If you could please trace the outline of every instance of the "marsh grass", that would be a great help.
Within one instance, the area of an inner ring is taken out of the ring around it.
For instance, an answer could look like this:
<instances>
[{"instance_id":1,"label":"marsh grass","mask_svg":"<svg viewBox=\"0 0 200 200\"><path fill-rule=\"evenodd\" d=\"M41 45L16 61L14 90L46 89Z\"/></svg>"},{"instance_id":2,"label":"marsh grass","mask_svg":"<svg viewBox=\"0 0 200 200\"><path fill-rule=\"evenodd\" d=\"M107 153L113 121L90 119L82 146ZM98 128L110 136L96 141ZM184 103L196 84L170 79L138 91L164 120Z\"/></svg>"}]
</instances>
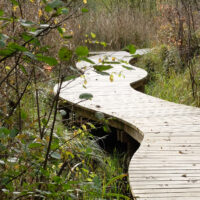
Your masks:
<instances>
[{"instance_id":1,"label":"marsh grass","mask_svg":"<svg viewBox=\"0 0 200 200\"><path fill-rule=\"evenodd\" d=\"M161 46L156 48L150 53L140 58L140 59L136 65L147 70L149 74L148 79L148 83L145 87L145 92L150 95L166 100L177 103L189 105L194 106L200 106L199 98L200 90L199 80L200 74L200 67L199 69L200 64L198 56L194 57L192 62L188 63L182 63L179 55L177 50L168 46ZM192 68L195 84L192 89L191 69Z\"/></svg>"},{"instance_id":2,"label":"marsh grass","mask_svg":"<svg viewBox=\"0 0 200 200\"><path fill-rule=\"evenodd\" d=\"M90 9L90 12L80 18L80 19L73 21L74 39L73 38L74 44L85 44L89 46L93 50L99 50L103 49L110 50L119 50L129 44L134 44L140 48L152 46L152 41L155 41L156 30L157 28L157 24L154 16L149 16L153 14L147 12L143 12L137 7L132 7L130 1L126 0L126 2L118 2L114 1L113 3L110 1L102 3L102 2L97 1L90 6L96 9ZM90 36L91 32L96 34L96 38L89 38L84 36ZM99 44L99 42L103 42L108 43L106 47Z\"/></svg>"}]
</instances>

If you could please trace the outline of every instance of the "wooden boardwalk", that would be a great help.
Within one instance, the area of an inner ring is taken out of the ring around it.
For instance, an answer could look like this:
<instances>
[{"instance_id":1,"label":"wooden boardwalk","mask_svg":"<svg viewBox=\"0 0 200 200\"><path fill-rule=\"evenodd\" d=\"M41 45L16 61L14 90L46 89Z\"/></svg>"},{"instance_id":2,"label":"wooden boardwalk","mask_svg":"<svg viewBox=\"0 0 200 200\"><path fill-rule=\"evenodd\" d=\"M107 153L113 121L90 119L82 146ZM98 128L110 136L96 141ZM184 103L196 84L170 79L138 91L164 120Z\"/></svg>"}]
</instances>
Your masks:
<instances>
[{"instance_id":1,"label":"wooden boardwalk","mask_svg":"<svg viewBox=\"0 0 200 200\"><path fill-rule=\"evenodd\" d=\"M104 76L96 73L88 63L80 62L76 66L85 71L85 77L87 80L86 88L83 87L84 81L83 77L78 78L71 83L67 82L64 83L61 91L60 98L65 99L69 104L73 105L75 111L86 117L95 119L95 112L102 112L107 116L111 116L115 118L111 125L124 131L136 140L141 144L138 150L132 158L129 167L129 181L133 196L140 200L200 200L200 109L198 108L168 102L139 92L130 87L130 83L134 88L134 84L138 86L142 84L147 75L146 71L126 64L125 65L134 68L131 70L124 69L121 64L114 64L112 69L107 72L113 74L113 82L110 81L109 76ZM128 61L131 59L130 54L126 52L106 52L89 58L98 64L100 58L102 61L105 56L110 60L114 57L120 60L122 59ZM90 100L80 102L79 95L82 93L92 93L94 97ZM145 53L144 49L136 52L140 54Z\"/></svg>"}]
</instances>

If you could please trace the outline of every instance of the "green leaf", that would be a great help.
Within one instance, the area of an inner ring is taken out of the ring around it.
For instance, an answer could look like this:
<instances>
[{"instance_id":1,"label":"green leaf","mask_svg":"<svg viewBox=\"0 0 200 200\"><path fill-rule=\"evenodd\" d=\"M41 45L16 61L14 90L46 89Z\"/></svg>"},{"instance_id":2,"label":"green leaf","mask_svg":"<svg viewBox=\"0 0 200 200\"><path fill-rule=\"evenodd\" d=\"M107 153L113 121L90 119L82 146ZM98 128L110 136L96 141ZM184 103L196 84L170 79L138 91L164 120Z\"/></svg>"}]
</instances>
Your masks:
<instances>
[{"instance_id":1,"label":"green leaf","mask_svg":"<svg viewBox=\"0 0 200 200\"><path fill-rule=\"evenodd\" d=\"M65 39L69 39L73 38L73 35L66 35L62 37Z\"/></svg>"},{"instance_id":2,"label":"green leaf","mask_svg":"<svg viewBox=\"0 0 200 200\"><path fill-rule=\"evenodd\" d=\"M60 34L63 34L63 31L61 27L58 27L57 29Z\"/></svg>"},{"instance_id":3,"label":"green leaf","mask_svg":"<svg viewBox=\"0 0 200 200\"><path fill-rule=\"evenodd\" d=\"M22 37L24 40L26 42L32 39L33 37L29 35L26 33L22 33Z\"/></svg>"},{"instance_id":4,"label":"green leaf","mask_svg":"<svg viewBox=\"0 0 200 200\"><path fill-rule=\"evenodd\" d=\"M77 76L73 75L69 76L68 76L63 80L66 81L67 81L75 79Z\"/></svg>"},{"instance_id":5,"label":"green leaf","mask_svg":"<svg viewBox=\"0 0 200 200\"><path fill-rule=\"evenodd\" d=\"M73 53L73 52L66 47L62 47L59 51L58 56L59 54L59 59L62 61L70 61L72 57Z\"/></svg>"},{"instance_id":6,"label":"green leaf","mask_svg":"<svg viewBox=\"0 0 200 200\"><path fill-rule=\"evenodd\" d=\"M11 1L13 5L18 6L19 5L17 1L15 0L9 0Z\"/></svg>"},{"instance_id":7,"label":"green leaf","mask_svg":"<svg viewBox=\"0 0 200 200\"><path fill-rule=\"evenodd\" d=\"M0 16L3 16L4 15L4 11L2 10L0 10Z\"/></svg>"},{"instance_id":8,"label":"green leaf","mask_svg":"<svg viewBox=\"0 0 200 200\"><path fill-rule=\"evenodd\" d=\"M93 95L89 93L84 93L80 95L79 98L82 99L89 100L93 98Z\"/></svg>"},{"instance_id":9,"label":"green leaf","mask_svg":"<svg viewBox=\"0 0 200 200\"><path fill-rule=\"evenodd\" d=\"M6 47L5 46L5 42L1 40L0 41L0 48Z\"/></svg>"},{"instance_id":10,"label":"green leaf","mask_svg":"<svg viewBox=\"0 0 200 200\"><path fill-rule=\"evenodd\" d=\"M89 122L86 123L91 127L89 128L96 129L95 125Z\"/></svg>"},{"instance_id":11,"label":"green leaf","mask_svg":"<svg viewBox=\"0 0 200 200\"><path fill-rule=\"evenodd\" d=\"M5 17L0 17L0 20L5 21L12 21L14 19Z\"/></svg>"},{"instance_id":12,"label":"green leaf","mask_svg":"<svg viewBox=\"0 0 200 200\"><path fill-rule=\"evenodd\" d=\"M30 27L34 25L36 24L30 21L22 20L20 20L21 25L25 27Z\"/></svg>"},{"instance_id":13,"label":"green leaf","mask_svg":"<svg viewBox=\"0 0 200 200\"><path fill-rule=\"evenodd\" d=\"M103 186L103 190L102 192L105 196L106 192L106 188L114 182L127 176L127 174L122 174L120 175L115 177L111 179L108 183Z\"/></svg>"},{"instance_id":14,"label":"green leaf","mask_svg":"<svg viewBox=\"0 0 200 200\"><path fill-rule=\"evenodd\" d=\"M41 54L37 54L36 57L38 61L40 61L44 62L49 65L52 66L54 66L58 64L58 63L56 59L52 57L44 56Z\"/></svg>"},{"instance_id":15,"label":"green leaf","mask_svg":"<svg viewBox=\"0 0 200 200\"><path fill-rule=\"evenodd\" d=\"M7 35L3 34L0 33L0 48L5 47L6 43L5 45L6 40L9 38Z\"/></svg>"},{"instance_id":16,"label":"green leaf","mask_svg":"<svg viewBox=\"0 0 200 200\"><path fill-rule=\"evenodd\" d=\"M21 118L22 120L26 120L28 117L28 115L26 111L22 110L21 111Z\"/></svg>"},{"instance_id":17,"label":"green leaf","mask_svg":"<svg viewBox=\"0 0 200 200\"><path fill-rule=\"evenodd\" d=\"M75 54L76 52L77 56L82 57L87 57L89 53L89 51L87 47L83 46L78 46L75 51Z\"/></svg>"},{"instance_id":18,"label":"green leaf","mask_svg":"<svg viewBox=\"0 0 200 200\"><path fill-rule=\"evenodd\" d=\"M102 72L110 69L113 68L111 65L94 65L94 67L93 65L94 69L100 72Z\"/></svg>"},{"instance_id":19,"label":"green leaf","mask_svg":"<svg viewBox=\"0 0 200 200\"><path fill-rule=\"evenodd\" d=\"M22 53L24 54L24 55L34 60L36 59L35 55L28 51Z\"/></svg>"},{"instance_id":20,"label":"green leaf","mask_svg":"<svg viewBox=\"0 0 200 200\"><path fill-rule=\"evenodd\" d=\"M111 133L111 129L110 128L106 123L103 127L104 132L109 133Z\"/></svg>"},{"instance_id":21,"label":"green leaf","mask_svg":"<svg viewBox=\"0 0 200 200\"><path fill-rule=\"evenodd\" d=\"M86 13L90 11L86 8L83 8L81 9L82 13Z\"/></svg>"},{"instance_id":22,"label":"green leaf","mask_svg":"<svg viewBox=\"0 0 200 200\"><path fill-rule=\"evenodd\" d=\"M46 5L53 9L58 8L62 6L63 6L63 2L60 0L54 0L52 1Z\"/></svg>"},{"instance_id":23,"label":"green leaf","mask_svg":"<svg viewBox=\"0 0 200 200\"><path fill-rule=\"evenodd\" d=\"M40 46L40 43L38 39L33 37L33 36L28 35L27 33L23 33L22 35L22 39L23 38L25 42L30 41L32 41L30 43L35 45L36 46Z\"/></svg>"},{"instance_id":24,"label":"green leaf","mask_svg":"<svg viewBox=\"0 0 200 200\"><path fill-rule=\"evenodd\" d=\"M27 75L28 75L28 74L24 66L23 65L19 65L19 67L24 74Z\"/></svg>"},{"instance_id":25,"label":"green leaf","mask_svg":"<svg viewBox=\"0 0 200 200\"><path fill-rule=\"evenodd\" d=\"M4 127L0 127L0 138L3 138L9 135L11 131L8 129Z\"/></svg>"},{"instance_id":26,"label":"green leaf","mask_svg":"<svg viewBox=\"0 0 200 200\"><path fill-rule=\"evenodd\" d=\"M131 44L127 46L122 50L127 50L128 51L132 54L135 54L136 53L136 49L134 45Z\"/></svg>"},{"instance_id":27,"label":"green leaf","mask_svg":"<svg viewBox=\"0 0 200 200\"><path fill-rule=\"evenodd\" d=\"M28 33L32 35L34 36L37 36L44 30L40 29L31 29L33 30Z\"/></svg>"},{"instance_id":28,"label":"green leaf","mask_svg":"<svg viewBox=\"0 0 200 200\"><path fill-rule=\"evenodd\" d=\"M10 137L12 138L16 137L19 132L17 129L12 129L10 133Z\"/></svg>"},{"instance_id":29,"label":"green leaf","mask_svg":"<svg viewBox=\"0 0 200 200\"><path fill-rule=\"evenodd\" d=\"M12 54L14 52L12 50L8 49L4 49L0 50L0 56L8 56Z\"/></svg>"},{"instance_id":30,"label":"green leaf","mask_svg":"<svg viewBox=\"0 0 200 200\"><path fill-rule=\"evenodd\" d=\"M97 72L95 73L105 76L110 76L110 74L106 72L95 71Z\"/></svg>"},{"instance_id":31,"label":"green leaf","mask_svg":"<svg viewBox=\"0 0 200 200\"><path fill-rule=\"evenodd\" d=\"M95 116L98 120L102 120L106 118L105 117L103 113L101 112L97 112L96 111Z\"/></svg>"},{"instance_id":32,"label":"green leaf","mask_svg":"<svg viewBox=\"0 0 200 200\"><path fill-rule=\"evenodd\" d=\"M51 146L51 150L54 150L58 148L59 146L59 141L57 140L53 142Z\"/></svg>"},{"instance_id":33,"label":"green leaf","mask_svg":"<svg viewBox=\"0 0 200 200\"><path fill-rule=\"evenodd\" d=\"M63 179L62 178L58 176L54 176L52 179L53 181L57 183L57 184L62 182Z\"/></svg>"},{"instance_id":34,"label":"green leaf","mask_svg":"<svg viewBox=\"0 0 200 200\"><path fill-rule=\"evenodd\" d=\"M59 159L60 160L61 159L61 155L57 152L53 152L51 155L52 158Z\"/></svg>"},{"instance_id":35,"label":"green leaf","mask_svg":"<svg viewBox=\"0 0 200 200\"><path fill-rule=\"evenodd\" d=\"M29 148L33 149L31 148L37 148L43 146L43 144L39 143L31 143L30 145L29 143Z\"/></svg>"},{"instance_id":36,"label":"green leaf","mask_svg":"<svg viewBox=\"0 0 200 200\"><path fill-rule=\"evenodd\" d=\"M66 111L62 109L62 110L59 111L59 112L61 115L63 117L67 115L67 112Z\"/></svg>"},{"instance_id":37,"label":"green leaf","mask_svg":"<svg viewBox=\"0 0 200 200\"><path fill-rule=\"evenodd\" d=\"M94 62L86 57L81 58L80 60L93 64L96 64Z\"/></svg>"},{"instance_id":38,"label":"green leaf","mask_svg":"<svg viewBox=\"0 0 200 200\"><path fill-rule=\"evenodd\" d=\"M105 42L100 42L101 45L105 47L107 46L107 43Z\"/></svg>"},{"instance_id":39,"label":"green leaf","mask_svg":"<svg viewBox=\"0 0 200 200\"><path fill-rule=\"evenodd\" d=\"M19 51L24 52L28 50L23 46L20 45L16 43L10 43L8 46L8 48L12 51Z\"/></svg>"},{"instance_id":40,"label":"green leaf","mask_svg":"<svg viewBox=\"0 0 200 200\"><path fill-rule=\"evenodd\" d=\"M69 11L67 8L62 8L61 11L62 14L67 15L68 15Z\"/></svg>"},{"instance_id":41,"label":"green leaf","mask_svg":"<svg viewBox=\"0 0 200 200\"><path fill-rule=\"evenodd\" d=\"M43 118L41 121L44 126L47 126L48 122L47 119Z\"/></svg>"},{"instance_id":42,"label":"green leaf","mask_svg":"<svg viewBox=\"0 0 200 200\"><path fill-rule=\"evenodd\" d=\"M51 8L48 4L45 8L46 13L47 12L50 12L54 9L52 8Z\"/></svg>"},{"instance_id":43,"label":"green leaf","mask_svg":"<svg viewBox=\"0 0 200 200\"><path fill-rule=\"evenodd\" d=\"M7 150L7 146L4 146L4 145L0 143L0 151L3 151ZM0 137L1 139L1 135L0 133Z\"/></svg>"},{"instance_id":44,"label":"green leaf","mask_svg":"<svg viewBox=\"0 0 200 200\"><path fill-rule=\"evenodd\" d=\"M104 61L101 63L106 64L122 64L120 62L112 61Z\"/></svg>"},{"instance_id":45,"label":"green leaf","mask_svg":"<svg viewBox=\"0 0 200 200\"><path fill-rule=\"evenodd\" d=\"M122 67L128 70L134 70L134 68L128 66L122 65Z\"/></svg>"}]
</instances>

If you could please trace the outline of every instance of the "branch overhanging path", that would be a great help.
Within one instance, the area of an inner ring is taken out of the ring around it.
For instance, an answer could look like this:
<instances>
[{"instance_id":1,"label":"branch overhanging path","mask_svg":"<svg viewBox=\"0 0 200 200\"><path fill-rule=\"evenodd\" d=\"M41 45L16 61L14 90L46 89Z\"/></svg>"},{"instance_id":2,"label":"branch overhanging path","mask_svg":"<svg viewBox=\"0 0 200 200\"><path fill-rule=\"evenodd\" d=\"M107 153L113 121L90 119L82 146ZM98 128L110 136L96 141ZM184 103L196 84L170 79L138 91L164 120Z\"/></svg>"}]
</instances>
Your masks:
<instances>
[{"instance_id":1,"label":"branch overhanging path","mask_svg":"<svg viewBox=\"0 0 200 200\"><path fill-rule=\"evenodd\" d=\"M95 112L102 112L107 117L113 117L115 122L115 126L131 136L141 144L138 150L133 156L129 165L129 182L133 196L143 200L161 200L200 200L200 109L194 107L177 104L159 99L142 93L132 88L134 84L143 83L147 76L147 72L143 70L126 63L114 64L110 64L113 68L105 72L112 74L113 81L110 80L110 76L100 74L95 72L94 68L87 62L82 61L76 64L78 68L85 71L84 76L78 78L69 84L69 82L64 82L60 94L60 98L67 101L73 108L74 111L78 112L85 117L95 119ZM114 56L118 60L130 61L132 57L128 52L103 52L89 58L99 66L99 61L107 57L107 61L112 61ZM79 97L80 93L90 93L94 96L91 100L81 101ZM147 50L138 50L135 54L144 54ZM132 68L132 70L126 70L123 66ZM54 91L56 94L57 88L55 85ZM87 84L83 87L86 78Z\"/></svg>"}]
</instances>

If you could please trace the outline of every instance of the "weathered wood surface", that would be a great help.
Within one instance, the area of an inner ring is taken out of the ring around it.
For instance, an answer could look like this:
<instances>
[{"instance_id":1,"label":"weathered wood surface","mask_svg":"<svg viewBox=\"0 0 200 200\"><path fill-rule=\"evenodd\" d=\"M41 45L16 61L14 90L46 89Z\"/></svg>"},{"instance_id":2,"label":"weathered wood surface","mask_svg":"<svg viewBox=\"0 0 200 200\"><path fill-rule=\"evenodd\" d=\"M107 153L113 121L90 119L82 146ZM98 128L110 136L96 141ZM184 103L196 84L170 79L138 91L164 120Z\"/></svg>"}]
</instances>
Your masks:
<instances>
[{"instance_id":1,"label":"weathered wood surface","mask_svg":"<svg viewBox=\"0 0 200 200\"><path fill-rule=\"evenodd\" d=\"M142 84L147 75L146 71L126 64L125 65L133 68L133 70L127 70L118 64L113 65L114 68L107 72L114 74L114 82L109 81L109 76L104 76L97 74L89 64L85 62L79 62L76 67L85 71L85 77L87 80L86 88L83 88L84 78L78 78L69 84L69 82L63 83L60 98L65 99L69 104L73 105L75 111L86 117L94 118L96 112L101 112L108 116L115 117L115 122L110 123L115 127L122 129L140 143L140 147L131 160L129 167L129 181L133 195L138 199L145 200L160 200L200 200L200 194L200 109L198 108L168 102L139 92L130 87L130 83L134 88L134 83ZM126 52L103 52L100 54L89 58L97 63L106 56L111 60L114 57L120 60L122 59L128 62L131 58L130 54ZM79 96L82 93L93 93L93 100L84 101L80 101ZM145 54L145 50L141 50L136 53ZM57 85L53 90L57 91Z\"/></svg>"}]
</instances>

